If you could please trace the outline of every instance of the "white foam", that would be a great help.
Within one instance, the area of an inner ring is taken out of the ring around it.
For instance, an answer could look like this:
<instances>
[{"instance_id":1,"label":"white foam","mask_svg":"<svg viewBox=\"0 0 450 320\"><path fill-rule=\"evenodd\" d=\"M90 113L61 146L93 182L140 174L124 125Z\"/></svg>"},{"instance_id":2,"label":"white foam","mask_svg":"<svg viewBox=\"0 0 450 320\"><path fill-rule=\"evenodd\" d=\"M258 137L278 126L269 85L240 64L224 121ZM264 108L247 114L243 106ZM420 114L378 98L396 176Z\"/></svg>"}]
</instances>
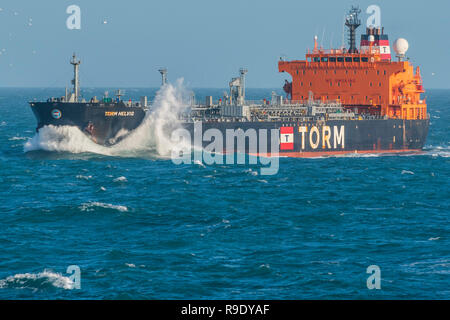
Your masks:
<instances>
[{"instance_id":1,"label":"white foam","mask_svg":"<svg viewBox=\"0 0 450 320\"><path fill-rule=\"evenodd\" d=\"M11 138L7 139L10 141L26 140L29 138L24 137L16 136Z\"/></svg>"},{"instance_id":2,"label":"white foam","mask_svg":"<svg viewBox=\"0 0 450 320\"><path fill-rule=\"evenodd\" d=\"M106 147L98 145L90 139L76 127L68 126L57 126L50 125L41 128L37 134L25 144L24 148L25 152L40 150L59 152L82 153L88 152L110 155L110 150Z\"/></svg>"},{"instance_id":3,"label":"white foam","mask_svg":"<svg viewBox=\"0 0 450 320\"><path fill-rule=\"evenodd\" d=\"M206 166L199 160L194 160L194 164L195 164L201 167L205 168Z\"/></svg>"},{"instance_id":4,"label":"white foam","mask_svg":"<svg viewBox=\"0 0 450 320\"><path fill-rule=\"evenodd\" d=\"M426 148L425 150L427 155L431 155L433 157L441 157L446 158L450 157L450 148L447 144L447 146L443 146L442 145L438 146L426 146Z\"/></svg>"},{"instance_id":5,"label":"white foam","mask_svg":"<svg viewBox=\"0 0 450 320\"><path fill-rule=\"evenodd\" d=\"M77 175L76 177L77 179L88 180L92 179L92 176L91 175L87 176L81 175Z\"/></svg>"},{"instance_id":6,"label":"white foam","mask_svg":"<svg viewBox=\"0 0 450 320\"><path fill-rule=\"evenodd\" d=\"M258 174L258 172L252 170L252 169L248 169L244 171L244 172L249 174L253 176L257 176Z\"/></svg>"},{"instance_id":7,"label":"white foam","mask_svg":"<svg viewBox=\"0 0 450 320\"><path fill-rule=\"evenodd\" d=\"M347 154L331 156L333 157L340 158L338 157L355 158L366 158L379 157L383 155L384 154L378 153L349 153Z\"/></svg>"},{"instance_id":8,"label":"white foam","mask_svg":"<svg viewBox=\"0 0 450 320\"><path fill-rule=\"evenodd\" d=\"M45 283L49 283L56 288L60 288L68 290L74 289L74 282L68 277L63 276L59 273L55 273L47 270L43 270L45 271L35 274L31 273L17 274L13 276L10 276L4 279L0 280L0 289L13 287L16 288L33 288L40 289L35 286L40 284L38 283L33 283L37 281L42 281Z\"/></svg>"},{"instance_id":9,"label":"white foam","mask_svg":"<svg viewBox=\"0 0 450 320\"><path fill-rule=\"evenodd\" d=\"M156 156L161 156L165 157L169 156L174 144L171 140L171 134L173 130L180 128L180 124L178 120L178 114L187 108L187 92L184 88L183 83L183 79L179 79L175 85L169 84L164 85L157 93L150 113L149 111L140 126L130 133L122 129L116 136L116 140L125 135L127 135L123 140L110 147L102 146L95 143L86 135L76 127L68 126L60 126L56 127L51 125L41 128L37 134L24 145L24 152L40 150L55 152L84 153L92 153L110 156L121 156L125 157L136 156L137 153L146 152Z\"/></svg>"},{"instance_id":10,"label":"white foam","mask_svg":"<svg viewBox=\"0 0 450 320\"><path fill-rule=\"evenodd\" d=\"M94 202L89 202L87 203L83 203L80 208L82 212L83 211L90 212L90 211L94 211L96 207L99 208L104 208L109 209L116 210L120 212L128 212L128 208L126 206L109 204L110 203Z\"/></svg>"},{"instance_id":11,"label":"white foam","mask_svg":"<svg viewBox=\"0 0 450 320\"><path fill-rule=\"evenodd\" d=\"M403 175L407 174L412 175L416 174L414 172L406 170L402 170L401 174Z\"/></svg>"},{"instance_id":12,"label":"white foam","mask_svg":"<svg viewBox=\"0 0 450 320\"><path fill-rule=\"evenodd\" d=\"M128 181L126 177L122 176L119 177L113 180L115 182L126 182Z\"/></svg>"}]
</instances>

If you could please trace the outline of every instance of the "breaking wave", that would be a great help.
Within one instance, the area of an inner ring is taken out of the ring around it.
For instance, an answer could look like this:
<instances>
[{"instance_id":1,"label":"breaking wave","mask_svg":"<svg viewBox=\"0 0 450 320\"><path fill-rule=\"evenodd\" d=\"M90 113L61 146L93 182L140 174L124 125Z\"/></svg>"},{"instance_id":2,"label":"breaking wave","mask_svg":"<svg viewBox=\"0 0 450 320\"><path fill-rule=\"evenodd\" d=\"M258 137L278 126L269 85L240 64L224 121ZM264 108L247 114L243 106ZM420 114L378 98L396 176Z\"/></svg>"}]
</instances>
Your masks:
<instances>
[{"instance_id":1,"label":"breaking wave","mask_svg":"<svg viewBox=\"0 0 450 320\"><path fill-rule=\"evenodd\" d=\"M128 181L126 177L122 176L119 177L113 180L115 182L126 182Z\"/></svg>"},{"instance_id":2,"label":"breaking wave","mask_svg":"<svg viewBox=\"0 0 450 320\"><path fill-rule=\"evenodd\" d=\"M425 149L426 154L435 157L441 157L446 158L450 157L450 147L448 146L427 146Z\"/></svg>"},{"instance_id":3,"label":"breaking wave","mask_svg":"<svg viewBox=\"0 0 450 320\"><path fill-rule=\"evenodd\" d=\"M7 277L7 278L0 280L0 289L12 288L21 289L29 288L30 289L37 289L44 288L49 286L69 290L74 289L74 282L68 277L63 276L59 273L56 273L46 270L42 272L33 274L33 273L16 274L16 275Z\"/></svg>"},{"instance_id":4,"label":"breaking wave","mask_svg":"<svg viewBox=\"0 0 450 320\"><path fill-rule=\"evenodd\" d=\"M14 136L14 137L7 139L10 141L26 140L28 139L26 137Z\"/></svg>"},{"instance_id":5,"label":"breaking wave","mask_svg":"<svg viewBox=\"0 0 450 320\"><path fill-rule=\"evenodd\" d=\"M26 152L41 150L53 152L84 153L91 153L110 156L133 156L145 152L155 156L168 157L175 144L172 142L170 134L174 130L181 128L177 115L188 107L187 101L188 93L183 84L183 79L178 79L175 85L169 84L164 85L157 93L151 109L147 114L140 126L128 134L129 135L116 144L110 147L102 146L95 143L80 130L76 127L70 126L46 126L40 129L35 136L25 143L24 150ZM120 136L125 133L119 132Z\"/></svg>"},{"instance_id":6,"label":"breaking wave","mask_svg":"<svg viewBox=\"0 0 450 320\"><path fill-rule=\"evenodd\" d=\"M115 210L121 212L128 212L128 208L125 206L109 204L110 203L94 202L90 202L88 203L84 203L80 208L81 211L89 212L95 210L95 208L101 208Z\"/></svg>"}]
</instances>

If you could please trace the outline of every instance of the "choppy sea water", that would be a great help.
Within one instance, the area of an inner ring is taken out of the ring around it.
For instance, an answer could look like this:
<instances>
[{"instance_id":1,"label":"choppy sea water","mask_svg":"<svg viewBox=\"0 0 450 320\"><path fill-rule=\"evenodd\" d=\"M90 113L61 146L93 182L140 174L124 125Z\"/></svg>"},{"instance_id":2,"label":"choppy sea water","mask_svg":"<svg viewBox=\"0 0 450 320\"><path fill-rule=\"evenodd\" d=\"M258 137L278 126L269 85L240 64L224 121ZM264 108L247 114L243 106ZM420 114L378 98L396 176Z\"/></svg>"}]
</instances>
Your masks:
<instances>
[{"instance_id":1,"label":"choppy sea water","mask_svg":"<svg viewBox=\"0 0 450 320\"><path fill-rule=\"evenodd\" d=\"M278 175L260 176L260 165L176 165L161 155L158 147L147 141L145 147L139 148L140 139L126 142L118 151L98 148L70 129L40 137L35 136L35 120L26 101L62 95L62 89L0 89L0 299L268 299L450 299L449 185L450 161L450 90L431 90L427 92L431 124L424 154L412 156L353 156L309 159L281 158ZM368 290L366 268L377 264L381 271L381 290ZM81 271L81 288L77 289L66 271L70 265L78 265ZM154 100L155 90L130 89L126 91L133 99L146 94ZM250 99L269 98L271 90L258 89L247 92ZM208 95L220 96L223 90L196 90L199 100ZM83 94L101 96L102 89L87 89Z\"/></svg>"}]
</instances>

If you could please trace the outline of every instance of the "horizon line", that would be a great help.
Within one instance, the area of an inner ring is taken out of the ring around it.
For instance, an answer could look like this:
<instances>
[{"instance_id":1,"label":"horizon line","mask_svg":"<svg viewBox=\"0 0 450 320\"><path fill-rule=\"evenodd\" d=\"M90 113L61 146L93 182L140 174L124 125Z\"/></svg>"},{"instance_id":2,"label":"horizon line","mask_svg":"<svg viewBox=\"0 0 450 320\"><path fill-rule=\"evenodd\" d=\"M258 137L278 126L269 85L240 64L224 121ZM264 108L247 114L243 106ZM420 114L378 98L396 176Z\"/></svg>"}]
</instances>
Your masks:
<instances>
[{"instance_id":1,"label":"horizon line","mask_svg":"<svg viewBox=\"0 0 450 320\"><path fill-rule=\"evenodd\" d=\"M85 86L79 89L99 89L106 88L111 89L109 88L126 89L159 89L161 86ZM0 89L58 89L65 89L66 87L54 86L0 86ZM229 89L226 87L203 87L197 86L199 87L187 87L194 89ZM247 85L246 89L278 89L282 90L282 87L248 87ZM438 88L438 87L433 88L431 87L424 90L450 90L450 87L442 87ZM73 88L68 86L67 89Z\"/></svg>"}]
</instances>

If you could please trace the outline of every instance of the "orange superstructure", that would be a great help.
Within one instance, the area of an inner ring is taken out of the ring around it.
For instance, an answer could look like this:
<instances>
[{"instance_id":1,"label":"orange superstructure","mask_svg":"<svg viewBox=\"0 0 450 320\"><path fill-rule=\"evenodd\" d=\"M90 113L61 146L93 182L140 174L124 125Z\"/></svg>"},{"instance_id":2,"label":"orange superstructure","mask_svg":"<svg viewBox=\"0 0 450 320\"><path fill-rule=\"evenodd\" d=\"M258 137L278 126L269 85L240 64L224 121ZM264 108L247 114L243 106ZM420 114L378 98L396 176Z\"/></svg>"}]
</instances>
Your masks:
<instances>
[{"instance_id":1,"label":"orange superstructure","mask_svg":"<svg viewBox=\"0 0 450 320\"><path fill-rule=\"evenodd\" d=\"M359 112L364 112L377 115L400 119L424 119L428 118L426 101L420 97L424 91L419 66L415 70L410 62L400 58L396 61L390 60L390 53L380 52L380 45L373 40L373 34L379 34L383 36L381 30L367 28L367 35L371 35L371 41L352 53L345 49L337 49L325 50L317 47L317 38L315 38L314 49L306 53L306 60L279 61L279 71L289 73L292 77L292 83L285 86L288 96L291 100L300 101L308 100L311 96L325 101L338 100L347 108L357 108ZM383 50L387 50L385 42ZM389 45L387 41L387 49Z\"/></svg>"}]
</instances>

